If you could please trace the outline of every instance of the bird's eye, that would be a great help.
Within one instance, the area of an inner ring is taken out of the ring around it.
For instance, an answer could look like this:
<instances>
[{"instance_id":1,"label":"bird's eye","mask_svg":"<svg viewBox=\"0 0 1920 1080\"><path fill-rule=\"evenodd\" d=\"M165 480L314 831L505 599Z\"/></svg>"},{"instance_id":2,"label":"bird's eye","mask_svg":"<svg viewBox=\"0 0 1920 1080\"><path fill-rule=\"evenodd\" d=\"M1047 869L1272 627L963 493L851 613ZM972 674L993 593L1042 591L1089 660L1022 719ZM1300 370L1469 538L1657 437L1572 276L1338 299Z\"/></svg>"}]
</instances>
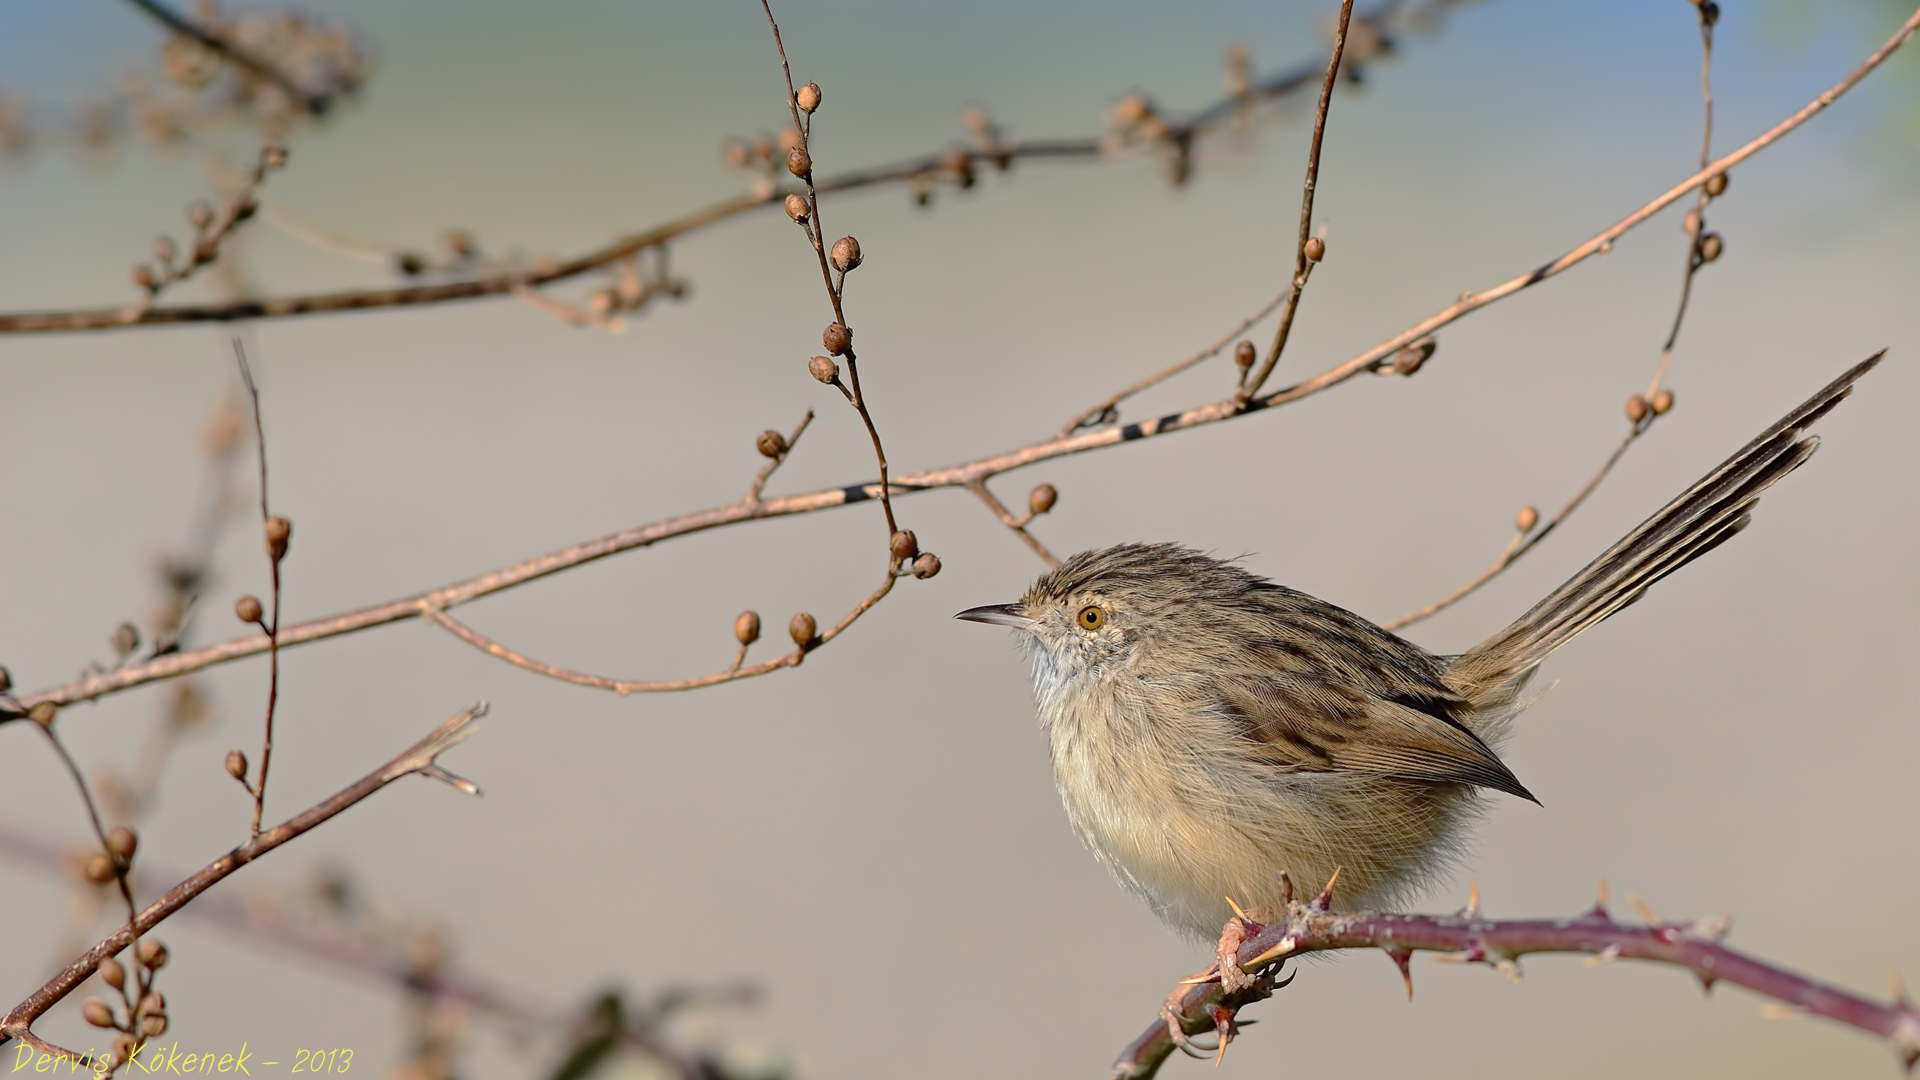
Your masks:
<instances>
[{"instance_id":1,"label":"bird's eye","mask_svg":"<svg viewBox=\"0 0 1920 1080\"><path fill-rule=\"evenodd\" d=\"M1104 624L1106 617L1104 611L1096 605L1090 605L1081 609L1077 616L1077 622L1083 628L1089 630L1097 630Z\"/></svg>"}]
</instances>

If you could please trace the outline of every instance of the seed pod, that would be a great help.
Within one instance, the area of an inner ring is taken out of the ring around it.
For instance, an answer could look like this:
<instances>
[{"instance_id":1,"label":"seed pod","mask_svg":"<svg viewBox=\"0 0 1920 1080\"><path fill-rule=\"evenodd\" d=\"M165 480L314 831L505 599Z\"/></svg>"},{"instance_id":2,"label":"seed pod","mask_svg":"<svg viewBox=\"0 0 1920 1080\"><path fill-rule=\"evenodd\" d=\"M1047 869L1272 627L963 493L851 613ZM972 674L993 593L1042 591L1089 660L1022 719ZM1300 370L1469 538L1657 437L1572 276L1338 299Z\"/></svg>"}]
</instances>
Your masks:
<instances>
[{"instance_id":1,"label":"seed pod","mask_svg":"<svg viewBox=\"0 0 1920 1080\"><path fill-rule=\"evenodd\" d=\"M115 879L115 868L112 859L104 853L96 853L87 860L82 871L84 878L91 884L102 887Z\"/></svg>"},{"instance_id":2,"label":"seed pod","mask_svg":"<svg viewBox=\"0 0 1920 1080\"><path fill-rule=\"evenodd\" d=\"M159 1038L165 1035L168 1028L168 1017L164 1011L150 1011L140 1019L140 1027L142 1034L150 1038Z\"/></svg>"},{"instance_id":3,"label":"seed pod","mask_svg":"<svg viewBox=\"0 0 1920 1080\"><path fill-rule=\"evenodd\" d=\"M808 206L805 199L797 193L791 193L786 196L784 203L785 212L793 221L804 224L809 216Z\"/></svg>"},{"instance_id":4,"label":"seed pod","mask_svg":"<svg viewBox=\"0 0 1920 1080\"><path fill-rule=\"evenodd\" d=\"M1411 342L1394 354L1390 368L1392 373L1404 376L1410 376L1416 373L1432 356L1437 350L1437 340L1429 335Z\"/></svg>"},{"instance_id":5,"label":"seed pod","mask_svg":"<svg viewBox=\"0 0 1920 1080\"><path fill-rule=\"evenodd\" d=\"M28 718L43 727L50 727L57 713L57 707L52 701L41 701L32 706L28 711Z\"/></svg>"},{"instance_id":6,"label":"seed pod","mask_svg":"<svg viewBox=\"0 0 1920 1080\"><path fill-rule=\"evenodd\" d=\"M1728 177L1726 173L1720 172L1709 177L1704 184L1704 190L1709 197L1718 197L1724 194L1728 184Z\"/></svg>"},{"instance_id":7,"label":"seed pod","mask_svg":"<svg viewBox=\"0 0 1920 1080\"><path fill-rule=\"evenodd\" d=\"M168 948L158 938L143 937L137 950L138 956L143 965L150 971L157 971L165 966L169 958ZM164 999L158 1007L164 1010Z\"/></svg>"},{"instance_id":8,"label":"seed pod","mask_svg":"<svg viewBox=\"0 0 1920 1080\"><path fill-rule=\"evenodd\" d=\"M834 242L830 252L830 260L834 268L844 273L858 267L863 260L860 244L853 236L845 236Z\"/></svg>"},{"instance_id":9,"label":"seed pod","mask_svg":"<svg viewBox=\"0 0 1920 1080\"><path fill-rule=\"evenodd\" d=\"M6 693L12 689L12 681L10 671L4 666L0 664L0 693Z\"/></svg>"},{"instance_id":10,"label":"seed pod","mask_svg":"<svg viewBox=\"0 0 1920 1080\"><path fill-rule=\"evenodd\" d=\"M743 646L748 646L757 641L761 633L761 621L756 611L748 610L742 612L735 620L733 629L737 641Z\"/></svg>"},{"instance_id":11,"label":"seed pod","mask_svg":"<svg viewBox=\"0 0 1920 1080\"><path fill-rule=\"evenodd\" d=\"M1701 237L1698 250L1700 263L1711 263L1719 258L1723 250L1723 241L1718 233L1708 233Z\"/></svg>"},{"instance_id":12,"label":"seed pod","mask_svg":"<svg viewBox=\"0 0 1920 1080\"><path fill-rule=\"evenodd\" d=\"M119 658L124 659L138 649L141 638L138 630L131 622L123 622L115 628L110 638L110 644Z\"/></svg>"},{"instance_id":13,"label":"seed pod","mask_svg":"<svg viewBox=\"0 0 1920 1080\"><path fill-rule=\"evenodd\" d=\"M97 997L90 997L82 1004L82 1015L87 1022L95 1027L108 1028L116 1026L112 1010L105 1001Z\"/></svg>"},{"instance_id":14,"label":"seed pod","mask_svg":"<svg viewBox=\"0 0 1920 1080\"><path fill-rule=\"evenodd\" d=\"M778 459L787 451L788 445L784 436L778 431L770 429L762 432L755 443L760 454L770 459Z\"/></svg>"},{"instance_id":15,"label":"seed pod","mask_svg":"<svg viewBox=\"0 0 1920 1080\"><path fill-rule=\"evenodd\" d=\"M112 957L106 957L100 962L98 970L103 980L111 987L117 990L124 986L125 978L125 970L119 962Z\"/></svg>"},{"instance_id":16,"label":"seed pod","mask_svg":"<svg viewBox=\"0 0 1920 1080\"><path fill-rule=\"evenodd\" d=\"M131 279L139 287L146 289L152 289L155 285L155 277L150 267L143 264L134 267L131 273Z\"/></svg>"},{"instance_id":17,"label":"seed pod","mask_svg":"<svg viewBox=\"0 0 1920 1080\"><path fill-rule=\"evenodd\" d=\"M1037 485L1031 490L1028 502L1030 512L1036 515L1048 513L1057 502L1058 493L1056 488L1049 483L1042 483Z\"/></svg>"},{"instance_id":18,"label":"seed pod","mask_svg":"<svg viewBox=\"0 0 1920 1080\"><path fill-rule=\"evenodd\" d=\"M284 558L288 549L292 527L290 521L285 517L276 515L267 519L264 525L264 532L266 540L266 550L276 562Z\"/></svg>"},{"instance_id":19,"label":"seed pod","mask_svg":"<svg viewBox=\"0 0 1920 1080\"><path fill-rule=\"evenodd\" d=\"M1252 366L1257 357L1257 350L1251 341L1242 339L1235 347L1234 357L1236 365L1244 371Z\"/></svg>"},{"instance_id":20,"label":"seed pod","mask_svg":"<svg viewBox=\"0 0 1920 1080\"><path fill-rule=\"evenodd\" d=\"M1317 263L1323 259L1326 251L1326 246L1323 240L1317 236L1308 238L1304 246L1304 256L1310 263Z\"/></svg>"},{"instance_id":21,"label":"seed pod","mask_svg":"<svg viewBox=\"0 0 1920 1080\"><path fill-rule=\"evenodd\" d=\"M808 367L809 373L818 381L824 384L832 384L838 379L838 367L833 360L825 356L814 356L809 360Z\"/></svg>"},{"instance_id":22,"label":"seed pod","mask_svg":"<svg viewBox=\"0 0 1920 1080\"><path fill-rule=\"evenodd\" d=\"M1716 24L1720 13L1718 5L1714 0L1703 0L1699 5L1699 17L1703 25L1710 28Z\"/></svg>"},{"instance_id":23,"label":"seed pod","mask_svg":"<svg viewBox=\"0 0 1920 1080\"><path fill-rule=\"evenodd\" d=\"M817 636L817 625L813 615L803 611L793 616L789 625L789 634L795 644L804 648L812 644Z\"/></svg>"},{"instance_id":24,"label":"seed pod","mask_svg":"<svg viewBox=\"0 0 1920 1080\"><path fill-rule=\"evenodd\" d=\"M235 779L244 781L249 769L248 759L242 751L235 749L228 752L225 757L224 768Z\"/></svg>"},{"instance_id":25,"label":"seed pod","mask_svg":"<svg viewBox=\"0 0 1920 1080\"><path fill-rule=\"evenodd\" d=\"M810 175L812 162L805 147L796 145L787 154L787 167L794 176L804 179Z\"/></svg>"},{"instance_id":26,"label":"seed pod","mask_svg":"<svg viewBox=\"0 0 1920 1080\"><path fill-rule=\"evenodd\" d=\"M1670 389L1663 388L1655 394L1650 403L1652 411L1655 415L1663 415L1671 409L1674 403L1674 395Z\"/></svg>"},{"instance_id":27,"label":"seed pod","mask_svg":"<svg viewBox=\"0 0 1920 1080\"><path fill-rule=\"evenodd\" d=\"M940 572L942 564L938 557L930 552L920 554L914 562L912 572L915 578L924 580L932 578Z\"/></svg>"},{"instance_id":28,"label":"seed pod","mask_svg":"<svg viewBox=\"0 0 1920 1080\"><path fill-rule=\"evenodd\" d=\"M822 99L821 88L814 82L810 81L796 92L796 103L801 111L811 114L820 106Z\"/></svg>"},{"instance_id":29,"label":"seed pod","mask_svg":"<svg viewBox=\"0 0 1920 1080\"><path fill-rule=\"evenodd\" d=\"M910 530L899 530L894 533L890 540L889 549L893 558L897 560L910 560L920 553L916 535Z\"/></svg>"},{"instance_id":30,"label":"seed pod","mask_svg":"<svg viewBox=\"0 0 1920 1080\"><path fill-rule=\"evenodd\" d=\"M1536 508L1531 506L1525 506L1517 515L1515 523L1517 531L1524 533L1530 532L1539 522L1539 514Z\"/></svg>"},{"instance_id":31,"label":"seed pod","mask_svg":"<svg viewBox=\"0 0 1920 1080\"><path fill-rule=\"evenodd\" d=\"M851 348L851 329L838 321L830 324L823 330L822 339L823 345L831 355L845 356Z\"/></svg>"},{"instance_id":32,"label":"seed pod","mask_svg":"<svg viewBox=\"0 0 1920 1080\"><path fill-rule=\"evenodd\" d=\"M1637 424L1645 419L1649 411L1649 403L1643 396L1636 394L1628 399L1625 408L1626 415L1630 422Z\"/></svg>"},{"instance_id":33,"label":"seed pod","mask_svg":"<svg viewBox=\"0 0 1920 1080\"><path fill-rule=\"evenodd\" d=\"M106 845L110 854L122 864L130 863L138 847L138 838L136 833L128 827L116 827L107 837Z\"/></svg>"},{"instance_id":34,"label":"seed pod","mask_svg":"<svg viewBox=\"0 0 1920 1080\"><path fill-rule=\"evenodd\" d=\"M263 618L264 612L261 601L257 597L250 595L243 595L235 603L235 613L240 621L251 624L257 623Z\"/></svg>"}]
</instances>

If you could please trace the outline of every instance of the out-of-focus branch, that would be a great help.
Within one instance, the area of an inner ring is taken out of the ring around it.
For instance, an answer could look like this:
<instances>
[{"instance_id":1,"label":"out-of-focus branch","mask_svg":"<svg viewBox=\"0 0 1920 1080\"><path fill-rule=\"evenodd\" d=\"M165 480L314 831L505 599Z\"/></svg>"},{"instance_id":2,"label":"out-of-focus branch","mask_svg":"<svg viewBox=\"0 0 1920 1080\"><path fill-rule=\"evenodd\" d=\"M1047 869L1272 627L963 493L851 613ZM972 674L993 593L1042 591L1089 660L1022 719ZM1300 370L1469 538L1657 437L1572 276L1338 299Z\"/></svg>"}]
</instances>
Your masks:
<instances>
[{"instance_id":1,"label":"out-of-focus branch","mask_svg":"<svg viewBox=\"0 0 1920 1080\"><path fill-rule=\"evenodd\" d=\"M1572 919L1496 920L1482 917L1476 900L1454 916L1332 912L1325 895L1310 904L1289 901L1285 920L1264 927L1254 924L1237 957L1244 971L1261 974L1253 987L1225 995L1217 979L1193 984L1167 1004L1171 1021L1156 1021L1115 1062L1112 1077L1133 1080L1151 1077L1177 1046L1170 1025L1188 1035L1211 1032L1223 1040L1234 1036L1238 1009L1272 994L1279 969L1286 960L1313 952L1363 948L1380 948L1398 967L1412 996L1409 962L1414 951L1437 951L1441 961L1488 964L1518 982L1520 956L1539 953L1586 953L1591 964L1622 958L1647 960L1689 969L1707 989L1724 980L1780 1002L1797 1014L1821 1016L1883 1037L1908 1070L1920 1059L1920 1013L1897 985L1891 1003L1876 1002L1813 980L1720 944L1732 923L1727 915L1688 923L1662 922L1640 904L1646 926L1615 923L1606 909L1603 884L1602 901L1585 914Z\"/></svg>"},{"instance_id":2,"label":"out-of-focus branch","mask_svg":"<svg viewBox=\"0 0 1920 1080\"><path fill-rule=\"evenodd\" d=\"M82 1061L82 1055L43 1043L31 1033L31 1025L46 1011L77 988L98 969L102 961L126 949L139 934L147 932L239 868L321 824L399 778L414 773L443 781L471 794L478 794L477 786L443 769L436 761L439 755L473 734L472 722L486 710L478 704L450 717L420 741L378 769L328 799L263 832L187 878L80 957L0 1019L0 1045L16 1037L66 1059Z\"/></svg>"},{"instance_id":3,"label":"out-of-focus branch","mask_svg":"<svg viewBox=\"0 0 1920 1080\"><path fill-rule=\"evenodd\" d=\"M133 5L176 33L191 39L236 65L278 87L299 110L314 116L324 116L332 105L328 95L308 91L288 74L229 40L212 32L154 0L127 0Z\"/></svg>"},{"instance_id":4,"label":"out-of-focus branch","mask_svg":"<svg viewBox=\"0 0 1920 1080\"><path fill-rule=\"evenodd\" d=\"M550 267L492 273L466 280L382 289L358 290L216 304L147 308L129 322L120 307L0 315L0 333L115 329L122 326L271 318L382 307L411 306L513 294L602 270L664 242L753 209L784 203L788 191L770 185L718 203ZM1184 119L1154 116L1129 138L1099 137L1016 140L994 135L971 146L939 151L814 181L816 195L904 184L923 194L938 182L970 187L983 167L1006 171L1016 161L1089 161L1114 158L1136 145L1168 146L1185 162L1196 142L1228 127L1254 103L1281 99L1314 84L1321 66L1316 61L1251 84ZM1358 16L1375 45L1366 56L1348 62L1348 77L1356 77L1364 63L1386 56L1393 21L1422 6L1391 1L1370 15Z\"/></svg>"}]
</instances>

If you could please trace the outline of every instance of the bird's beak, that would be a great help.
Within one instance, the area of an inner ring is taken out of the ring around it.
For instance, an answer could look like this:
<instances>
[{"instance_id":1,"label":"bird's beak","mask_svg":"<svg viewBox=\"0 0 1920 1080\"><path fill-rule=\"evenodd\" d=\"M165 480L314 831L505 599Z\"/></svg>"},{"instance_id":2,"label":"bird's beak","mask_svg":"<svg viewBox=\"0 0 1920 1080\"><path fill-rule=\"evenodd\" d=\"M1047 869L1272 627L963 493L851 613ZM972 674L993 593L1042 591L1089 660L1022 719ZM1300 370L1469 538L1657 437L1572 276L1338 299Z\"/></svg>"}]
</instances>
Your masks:
<instances>
[{"instance_id":1,"label":"bird's beak","mask_svg":"<svg viewBox=\"0 0 1920 1080\"><path fill-rule=\"evenodd\" d=\"M1025 615L1024 604L1012 604L990 605L973 608L958 613L953 617L963 620L1028 629L1035 625L1037 621Z\"/></svg>"}]
</instances>

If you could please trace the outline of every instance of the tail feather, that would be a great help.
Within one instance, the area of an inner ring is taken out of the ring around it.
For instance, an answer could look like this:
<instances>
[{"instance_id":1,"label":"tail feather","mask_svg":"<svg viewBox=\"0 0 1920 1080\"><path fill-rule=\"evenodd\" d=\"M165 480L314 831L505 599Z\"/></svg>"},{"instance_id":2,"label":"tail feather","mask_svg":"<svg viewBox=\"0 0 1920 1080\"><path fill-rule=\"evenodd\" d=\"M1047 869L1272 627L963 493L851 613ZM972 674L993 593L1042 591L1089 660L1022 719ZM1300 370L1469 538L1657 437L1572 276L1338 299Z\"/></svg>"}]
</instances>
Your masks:
<instances>
[{"instance_id":1,"label":"tail feather","mask_svg":"<svg viewBox=\"0 0 1920 1080\"><path fill-rule=\"evenodd\" d=\"M1511 625L1456 659L1449 668L1448 681L1472 700L1491 704L1514 694L1539 663L1578 634L1637 600L1652 584L1728 540L1749 523L1753 506L1766 489L1806 461L1818 449L1818 437L1801 437L1804 432L1851 393L1854 383L1881 360L1885 350L1858 364L1772 426L1608 550Z\"/></svg>"}]
</instances>

